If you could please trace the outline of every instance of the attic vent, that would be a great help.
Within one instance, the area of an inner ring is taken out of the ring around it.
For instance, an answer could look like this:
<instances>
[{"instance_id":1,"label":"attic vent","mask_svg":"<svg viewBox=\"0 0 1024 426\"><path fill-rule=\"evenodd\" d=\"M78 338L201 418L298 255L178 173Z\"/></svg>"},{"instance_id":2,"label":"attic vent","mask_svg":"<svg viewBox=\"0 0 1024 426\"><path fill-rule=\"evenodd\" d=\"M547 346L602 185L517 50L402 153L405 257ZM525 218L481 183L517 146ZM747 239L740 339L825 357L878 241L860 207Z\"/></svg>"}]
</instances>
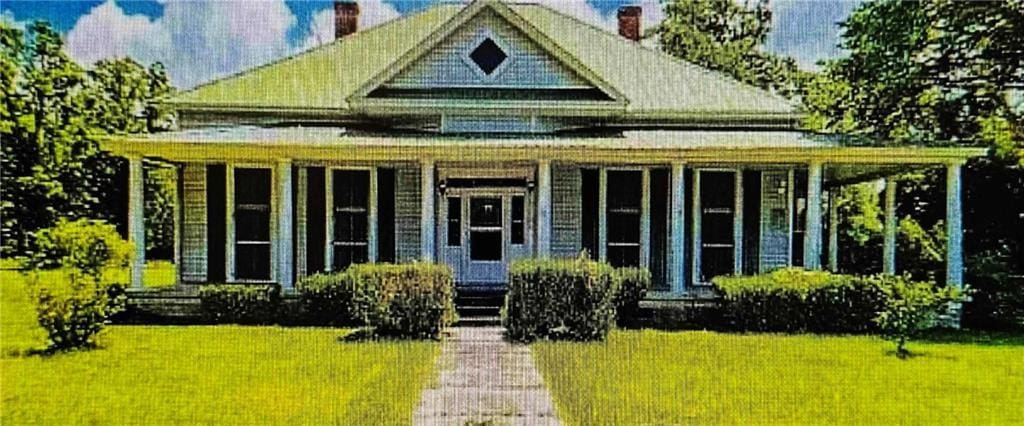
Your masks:
<instances>
[{"instance_id":1,"label":"attic vent","mask_svg":"<svg viewBox=\"0 0 1024 426\"><path fill-rule=\"evenodd\" d=\"M492 38L488 37L482 40L468 55L471 60L485 75L490 76L508 59L508 55Z\"/></svg>"}]
</instances>

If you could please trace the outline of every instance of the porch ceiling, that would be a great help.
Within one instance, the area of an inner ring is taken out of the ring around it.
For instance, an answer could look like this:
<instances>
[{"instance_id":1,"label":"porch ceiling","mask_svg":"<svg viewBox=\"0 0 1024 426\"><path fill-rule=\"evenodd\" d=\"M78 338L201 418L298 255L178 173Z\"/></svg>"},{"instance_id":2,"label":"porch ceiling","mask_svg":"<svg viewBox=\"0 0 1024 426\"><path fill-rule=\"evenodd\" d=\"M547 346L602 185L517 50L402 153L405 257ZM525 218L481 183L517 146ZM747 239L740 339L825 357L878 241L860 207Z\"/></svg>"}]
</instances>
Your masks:
<instances>
[{"instance_id":1,"label":"porch ceiling","mask_svg":"<svg viewBox=\"0 0 1024 426\"><path fill-rule=\"evenodd\" d=\"M852 181L906 169L906 165L962 163L971 158L985 155L983 148L859 147L844 146L838 138L795 131L688 131L681 130L625 131L618 136L545 135L527 136L387 135L353 134L340 127L270 127L236 126L232 127L198 129L142 135L109 137L101 141L102 147L116 155L150 157L182 162L231 161L266 162L288 159L299 162L374 161L416 161L427 158L440 161L493 162L549 160L600 164L659 164L678 162L693 164L790 164L821 162L831 169L831 181Z\"/></svg>"}]
</instances>

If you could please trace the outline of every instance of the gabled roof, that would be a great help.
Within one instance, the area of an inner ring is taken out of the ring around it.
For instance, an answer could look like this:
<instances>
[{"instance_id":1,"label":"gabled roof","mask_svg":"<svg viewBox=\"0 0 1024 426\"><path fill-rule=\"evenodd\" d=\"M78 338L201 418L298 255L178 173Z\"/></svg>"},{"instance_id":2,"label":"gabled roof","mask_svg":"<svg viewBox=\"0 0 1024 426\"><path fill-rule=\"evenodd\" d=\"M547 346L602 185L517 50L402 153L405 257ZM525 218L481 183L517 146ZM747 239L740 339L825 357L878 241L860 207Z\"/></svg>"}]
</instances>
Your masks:
<instances>
[{"instance_id":1,"label":"gabled roof","mask_svg":"<svg viewBox=\"0 0 1024 426\"><path fill-rule=\"evenodd\" d=\"M363 96L422 56L460 25L485 8L493 10L529 35L555 57L612 96L615 102L602 106L603 116L619 116L625 119L681 119L714 115L736 116L745 119L792 117L795 113L794 106L784 98L643 46L541 5L531 4L506 4L491 0L479 0L468 5L442 4L287 58L203 85L182 93L167 102L183 109L238 111L281 111L362 115L372 103L364 102ZM547 108L554 113L567 107L554 101L556 105L532 105L539 109ZM371 112L386 113L389 108ZM429 111L436 113L436 104Z\"/></svg>"}]
</instances>

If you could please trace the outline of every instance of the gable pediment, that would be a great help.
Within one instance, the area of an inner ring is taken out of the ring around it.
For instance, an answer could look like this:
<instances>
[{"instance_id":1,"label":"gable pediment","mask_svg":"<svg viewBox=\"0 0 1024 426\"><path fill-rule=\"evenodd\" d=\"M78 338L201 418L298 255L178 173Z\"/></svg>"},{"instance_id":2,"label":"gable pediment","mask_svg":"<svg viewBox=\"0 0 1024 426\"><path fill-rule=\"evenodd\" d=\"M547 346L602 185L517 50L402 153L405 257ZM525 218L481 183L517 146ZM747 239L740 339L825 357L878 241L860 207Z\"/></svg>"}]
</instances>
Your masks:
<instances>
[{"instance_id":1,"label":"gable pediment","mask_svg":"<svg viewBox=\"0 0 1024 426\"><path fill-rule=\"evenodd\" d=\"M616 101L617 94L589 78L539 42L536 36L508 19L497 9L505 6L483 3L491 7L483 7L442 37L419 52L417 56L366 91L365 99L381 99L523 101Z\"/></svg>"}]
</instances>

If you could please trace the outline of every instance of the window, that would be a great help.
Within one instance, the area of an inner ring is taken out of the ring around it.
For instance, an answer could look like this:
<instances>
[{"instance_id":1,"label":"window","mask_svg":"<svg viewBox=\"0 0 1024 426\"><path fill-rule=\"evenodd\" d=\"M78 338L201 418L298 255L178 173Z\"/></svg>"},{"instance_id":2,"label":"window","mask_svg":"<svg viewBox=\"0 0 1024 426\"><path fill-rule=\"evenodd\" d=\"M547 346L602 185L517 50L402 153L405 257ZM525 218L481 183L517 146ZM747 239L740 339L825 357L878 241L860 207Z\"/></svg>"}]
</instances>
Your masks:
<instances>
[{"instance_id":1,"label":"window","mask_svg":"<svg viewBox=\"0 0 1024 426\"><path fill-rule=\"evenodd\" d=\"M394 262L396 257L395 222L395 170L388 168L378 168L376 173L377 179L377 255L376 262Z\"/></svg>"},{"instance_id":2,"label":"window","mask_svg":"<svg viewBox=\"0 0 1024 426\"><path fill-rule=\"evenodd\" d=\"M650 259L649 268L652 275L652 287L656 290L666 291L670 289L668 279L669 275L668 252L669 252L671 191L671 170L666 168L650 169Z\"/></svg>"},{"instance_id":3,"label":"window","mask_svg":"<svg viewBox=\"0 0 1024 426\"><path fill-rule=\"evenodd\" d=\"M368 235L369 219L368 212L370 171L356 171L340 170L333 172L333 202L334 222L333 245L333 271L342 271L352 264L368 262Z\"/></svg>"},{"instance_id":4,"label":"window","mask_svg":"<svg viewBox=\"0 0 1024 426\"><path fill-rule=\"evenodd\" d=\"M461 246L462 218L462 201L461 197L448 197L447 206L447 245L454 247Z\"/></svg>"},{"instance_id":5,"label":"window","mask_svg":"<svg viewBox=\"0 0 1024 426\"><path fill-rule=\"evenodd\" d=\"M700 203L701 216L700 220L701 250L701 274L700 281L706 283L716 276L733 274L735 254L734 228L736 187L735 182L736 176L734 172L705 171L700 173Z\"/></svg>"},{"instance_id":6,"label":"window","mask_svg":"<svg viewBox=\"0 0 1024 426\"><path fill-rule=\"evenodd\" d=\"M492 38L488 37L482 40L468 55L469 58L485 75L490 76L508 59L508 55Z\"/></svg>"},{"instance_id":7,"label":"window","mask_svg":"<svg viewBox=\"0 0 1024 426\"><path fill-rule=\"evenodd\" d=\"M503 252L502 220L503 214L502 199L497 197L489 198L470 198L470 259L474 261L501 261Z\"/></svg>"},{"instance_id":8,"label":"window","mask_svg":"<svg viewBox=\"0 0 1024 426\"><path fill-rule=\"evenodd\" d=\"M235 278L245 280L269 280L271 259L271 173L270 169L244 168L235 168L234 173L235 276Z\"/></svg>"},{"instance_id":9,"label":"window","mask_svg":"<svg viewBox=\"0 0 1024 426\"><path fill-rule=\"evenodd\" d=\"M616 267L631 266L640 266L640 228L641 220L642 176L640 171L607 171L607 178L608 183L606 212L607 222L607 247L606 258L609 263Z\"/></svg>"},{"instance_id":10,"label":"window","mask_svg":"<svg viewBox=\"0 0 1024 426\"><path fill-rule=\"evenodd\" d=\"M525 243L525 200L524 196L513 196L511 200L512 207L511 216L511 244L520 245Z\"/></svg>"}]
</instances>

